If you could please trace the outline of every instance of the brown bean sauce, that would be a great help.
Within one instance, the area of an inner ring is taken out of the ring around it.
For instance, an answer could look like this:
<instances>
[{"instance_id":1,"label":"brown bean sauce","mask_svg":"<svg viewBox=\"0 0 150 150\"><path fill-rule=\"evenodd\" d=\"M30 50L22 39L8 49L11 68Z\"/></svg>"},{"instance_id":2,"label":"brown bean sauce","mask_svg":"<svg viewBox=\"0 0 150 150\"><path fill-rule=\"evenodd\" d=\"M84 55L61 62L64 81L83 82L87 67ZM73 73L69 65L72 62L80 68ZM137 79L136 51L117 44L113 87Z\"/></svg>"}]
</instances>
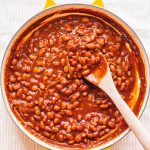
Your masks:
<instances>
[{"instance_id":1,"label":"brown bean sauce","mask_svg":"<svg viewBox=\"0 0 150 150\"><path fill-rule=\"evenodd\" d=\"M94 146L97 144L102 144L112 139L124 131L127 127L127 126L122 117L110 98L103 91L91 84L83 78L84 75L88 75L91 71L92 67L99 66L101 62L101 52L107 58L114 82L118 90L126 102L132 101L132 92L136 81L135 72L138 71L143 89L143 91L140 91L139 100L136 106L135 113L138 113L140 106L140 100L143 99L145 92L145 73L139 69L144 67L139 51L133 43L130 43L131 39L123 34L120 34L111 27L99 19L92 17L73 15L69 15L49 22L32 33L22 46L18 46L23 38L19 42L14 43L8 62L6 65L5 81L7 96L11 107L16 116L28 131L34 134L44 141L60 145L72 147L89 148Z\"/></svg>"}]
</instances>

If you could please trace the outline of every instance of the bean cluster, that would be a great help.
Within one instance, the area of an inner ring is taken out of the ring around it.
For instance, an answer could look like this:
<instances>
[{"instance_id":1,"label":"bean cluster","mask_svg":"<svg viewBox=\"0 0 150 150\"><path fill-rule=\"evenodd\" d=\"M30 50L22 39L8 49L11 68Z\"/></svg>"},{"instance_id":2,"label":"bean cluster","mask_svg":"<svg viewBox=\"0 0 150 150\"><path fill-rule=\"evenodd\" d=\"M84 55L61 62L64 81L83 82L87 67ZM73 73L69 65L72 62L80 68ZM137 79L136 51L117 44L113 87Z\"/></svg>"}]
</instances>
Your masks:
<instances>
[{"instance_id":1,"label":"bean cluster","mask_svg":"<svg viewBox=\"0 0 150 150\"><path fill-rule=\"evenodd\" d=\"M49 23L35 32L19 51L14 51L7 72L8 79L7 80L8 96L12 109L21 116L24 125L37 132L40 136L44 136L47 141L51 140L61 143L66 143L70 145L75 144L80 144L83 148L84 143L91 144L93 142L97 142L105 136L112 134L114 131L118 132L123 122L122 118L120 114L109 97L101 90L84 80L83 76L89 74L94 66L99 66L101 62L101 53L104 54L109 63L114 81L118 89L124 98L126 98L132 89L131 83L134 83L134 67L129 52L126 47L124 39L111 28L109 26L94 18L75 16L69 16Z\"/></svg>"}]
</instances>

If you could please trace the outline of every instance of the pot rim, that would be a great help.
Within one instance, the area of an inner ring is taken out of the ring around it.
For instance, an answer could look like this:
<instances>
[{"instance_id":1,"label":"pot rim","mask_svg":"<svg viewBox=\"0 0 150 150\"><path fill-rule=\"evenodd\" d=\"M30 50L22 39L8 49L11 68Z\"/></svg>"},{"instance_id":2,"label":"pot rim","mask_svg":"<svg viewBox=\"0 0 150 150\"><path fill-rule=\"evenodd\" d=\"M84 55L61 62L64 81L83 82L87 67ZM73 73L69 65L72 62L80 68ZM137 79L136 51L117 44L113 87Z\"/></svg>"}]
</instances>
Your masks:
<instances>
[{"instance_id":1,"label":"pot rim","mask_svg":"<svg viewBox=\"0 0 150 150\"><path fill-rule=\"evenodd\" d=\"M51 143L48 143L42 140L36 136L30 133L19 121L15 115L12 111L9 104L6 94L5 90L4 81L5 63L9 55L9 53L8 53L12 44L13 44L14 39L19 36L19 33L23 33L25 29L34 22L40 19L40 15L44 15L41 17L44 17L46 13L54 9L60 8L64 10L63 7L67 7L68 5L71 9L71 6L84 6L89 8L90 9L102 11L104 14L108 14L116 18L121 22L123 23L122 27L123 29L125 25L127 29L132 32L131 34L134 36L137 42L136 44L139 44L137 45L139 49L139 45L141 48L140 53L141 51L144 58L145 56L145 69L147 74L145 74L147 81L147 86L143 102L142 106L137 116L139 118L141 117L146 107L148 101L150 90L150 83L148 82L150 77L150 66L148 56L144 47L142 43L137 35L131 27L124 21L119 17L113 13L101 7L88 4L77 3L73 3L71 4L63 4L50 7L40 12L33 16L24 23L16 32L9 43L6 49L2 60L1 71L1 91L4 103L10 116L13 121L22 132L29 138L33 141L49 149L57 149L61 150L65 147ZM101 145L97 145L94 147L89 149L96 150L103 149L108 147L114 144L119 141L124 137L130 132L130 129L128 128L116 137L109 141ZM67 149L71 149L73 148L66 147L64 148ZM127 31L126 29L127 33L129 33L128 31ZM79 149L81 148L76 148Z\"/></svg>"}]
</instances>

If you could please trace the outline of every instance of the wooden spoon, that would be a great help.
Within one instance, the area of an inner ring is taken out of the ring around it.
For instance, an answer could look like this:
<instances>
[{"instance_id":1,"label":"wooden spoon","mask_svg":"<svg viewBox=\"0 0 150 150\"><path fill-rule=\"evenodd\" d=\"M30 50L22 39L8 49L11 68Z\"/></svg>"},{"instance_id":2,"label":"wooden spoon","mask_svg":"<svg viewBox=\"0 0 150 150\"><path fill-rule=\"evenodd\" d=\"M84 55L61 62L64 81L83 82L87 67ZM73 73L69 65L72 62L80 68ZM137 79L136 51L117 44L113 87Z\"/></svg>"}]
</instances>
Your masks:
<instances>
[{"instance_id":1,"label":"wooden spoon","mask_svg":"<svg viewBox=\"0 0 150 150\"><path fill-rule=\"evenodd\" d=\"M106 58L101 53L101 65L98 67L93 68L92 72L83 78L87 79L90 82L102 89L103 91L107 93L107 94L112 100L122 115L124 119L135 135L146 150L150 150L150 136L141 123L129 107L123 99L117 90L113 81L111 74Z\"/></svg>"}]
</instances>

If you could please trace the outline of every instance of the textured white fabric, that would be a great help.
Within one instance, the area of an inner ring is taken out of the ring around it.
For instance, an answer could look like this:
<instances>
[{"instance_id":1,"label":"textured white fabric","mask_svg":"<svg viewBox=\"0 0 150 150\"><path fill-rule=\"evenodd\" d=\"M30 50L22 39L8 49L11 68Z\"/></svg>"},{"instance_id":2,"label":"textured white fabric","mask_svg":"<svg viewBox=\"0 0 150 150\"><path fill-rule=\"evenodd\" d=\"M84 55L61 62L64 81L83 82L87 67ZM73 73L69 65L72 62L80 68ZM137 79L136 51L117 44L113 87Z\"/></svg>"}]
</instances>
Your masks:
<instances>
[{"instance_id":1,"label":"textured white fabric","mask_svg":"<svg viewBox=\"0 0 150 150\"><path fill-rule=\"evenodd\" d=\"M21 26L25 22L34 15L42 10L46 0L0 0L0 66L2 61L3 55L8 44L12 37ZM148 0L109 0L104 0L105 7L117 15L129 24L134 30L138 35L143 43L149 57L150 59L150 16L149 18L150 10L150 1ZM23 134L16 126L9 116L4 105L1 94L0 92L0 150L43 150L45 149L32 141ZM112 150L142 150L142 148L132 133L129 133L126 137L111 147ZM149 101L142 117L141 120L145 127L150 131L150 125L149 127L150 119L150 101ZM63 0L62 0L56 0L57 4L67 3ZM73 0L68 1L68 3L74 2ZM76 0L75 2L82 2L80 0ZM85 3L91 2L86 0Z\"/></svg>"}]
</instances>

